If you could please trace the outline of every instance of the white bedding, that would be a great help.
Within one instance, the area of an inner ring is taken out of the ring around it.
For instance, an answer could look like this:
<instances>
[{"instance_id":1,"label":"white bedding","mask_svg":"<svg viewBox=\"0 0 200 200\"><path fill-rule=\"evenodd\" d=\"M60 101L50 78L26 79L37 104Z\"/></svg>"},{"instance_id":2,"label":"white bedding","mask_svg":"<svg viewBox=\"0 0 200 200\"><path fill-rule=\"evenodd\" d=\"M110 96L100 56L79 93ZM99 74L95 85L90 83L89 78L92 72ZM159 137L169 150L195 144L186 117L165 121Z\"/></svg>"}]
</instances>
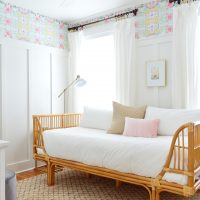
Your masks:
<instances>
[{"instance_id":1,"label":"white bedding","mask_svg":"<svg viewBox=\"0 0 200 200\"><path fill-rule=\"evenodd\" d=\"M160 136L153 138L130 137L119 135L107 134L106 131L88 128L84 128L76 127L77 128L57 129L49 130L44 132L44 142L45 148L49 156L75 161L94 166L104 167L110 169L116 170L122 172L131 173L143 176L155 178L161 171L165 163L167 156L169 152L172 136ZM182 175L173 174L168 173L164 176L164 180L171 182L175 182L184 185L187 183L187 177Z\"/></svg>"}]
</instances>

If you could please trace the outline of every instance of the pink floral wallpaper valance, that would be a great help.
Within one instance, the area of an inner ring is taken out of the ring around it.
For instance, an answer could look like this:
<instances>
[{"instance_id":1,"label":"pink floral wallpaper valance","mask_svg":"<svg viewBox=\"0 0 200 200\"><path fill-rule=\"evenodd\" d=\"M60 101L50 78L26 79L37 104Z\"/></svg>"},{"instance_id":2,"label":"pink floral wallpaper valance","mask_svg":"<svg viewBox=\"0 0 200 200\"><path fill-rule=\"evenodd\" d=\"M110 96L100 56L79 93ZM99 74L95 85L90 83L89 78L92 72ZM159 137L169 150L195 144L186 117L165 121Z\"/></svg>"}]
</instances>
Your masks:
<instances>
[{"instance_id":1,"label":"pink floral wallpaper valance","mask_svg":"<svg viewBox=\"0 0 200 200\"><path fill-rule=\"evenodd\" d=\"M173 31L173 8L174 4L172 3L168 3L168 1L164 1L156 0L158 1L153 1L144 5L141 9L140 7L138 14L136 18L136 38L142 38L154 35L160 35L170 33Z\"/></svg>"},{"instance_id":2,"label":"pink floral wallpaper valance","mask_svg":"<svg viewBox=\"0 0 200 200\"><path fill-rule=\"evenodd\" d=\"M51 18L46 17L18 7L14 6L10 4L6 4L0 1L0 36L3 37L10 38L27 41L32 43L50 46L52 47L64 49L67 48L67 25L62 22L56 20Z\"/></svg>"}]
</instances>

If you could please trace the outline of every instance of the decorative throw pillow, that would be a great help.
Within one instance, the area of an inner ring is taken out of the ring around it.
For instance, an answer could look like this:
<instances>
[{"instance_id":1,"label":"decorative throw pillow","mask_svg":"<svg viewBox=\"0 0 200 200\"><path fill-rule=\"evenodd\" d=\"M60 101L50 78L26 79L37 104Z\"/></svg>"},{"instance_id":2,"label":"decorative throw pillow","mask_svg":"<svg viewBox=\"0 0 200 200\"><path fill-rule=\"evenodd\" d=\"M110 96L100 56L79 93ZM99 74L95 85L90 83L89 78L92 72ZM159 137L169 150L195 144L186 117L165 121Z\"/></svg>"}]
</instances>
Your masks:
<instances>
[{"instance_id":1,"label":"decorative throw pillow","mask_svg":"<svg viewBox=\"0 0 200 200\"><path fill-rule=\"evenodd\" d=\"M113 114L112 121L110 129L108 129L108 133L118 134L122 134L124 130L125 121L125 117L138 118L143 119L145 114L146 108L146 106L138 107L132 107L126 106L116 102L113 102Z\"/></svg>"},{"instance_id":2,"label":"decorative throw pillow","mask_svg":"<svg viewBox=\"0 0 200 200\"><path fill-rule=\"evenodd\" d=\"M170 109L162 108L152 107L148 106L146 110L145 119L159 119L158 135L166 136L170 136L175 134L176 130L181 126L186 123L198 121L200 120L200 109L189 110L185 109Z\"/></svg>"},{"instance_id":3,"label":"decorative throw pillow","mask_svg":"<svg viewBox=\"0 0 200 200\"><path fill-rule=\"evenodd\" d=\"M112 120L112 111L109 110L99 109L88 107L84 107L84 110L80 124L80 127L90 128L106 130L109 128Z\"/></svg>"},{"instance_id":4,"label":"decorative throw pillow","mask_svg":"<svg viewBox=\"0 0 200 200\"><path fill-rule=\"evenodd\" d=\"M127 136L136 137L147 137L151 138L152 137L156 137L157 135L159 123L159 119L145 120L147 119L138 119L130 118L126 117L125 120L125 126L124 130L123 135Z\"/></svg>"}]
</instances>

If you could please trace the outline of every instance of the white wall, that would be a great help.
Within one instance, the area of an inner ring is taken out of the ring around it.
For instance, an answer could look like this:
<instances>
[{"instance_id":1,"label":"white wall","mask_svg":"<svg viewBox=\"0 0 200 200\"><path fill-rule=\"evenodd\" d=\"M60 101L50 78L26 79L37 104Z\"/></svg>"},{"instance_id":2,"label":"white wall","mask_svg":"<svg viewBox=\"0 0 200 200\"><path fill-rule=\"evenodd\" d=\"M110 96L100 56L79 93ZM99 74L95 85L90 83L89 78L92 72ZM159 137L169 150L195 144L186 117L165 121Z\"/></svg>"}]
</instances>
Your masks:
<instances>
[{"instance_id":1,"label":"white wall","mask_svg":"<svg viewBox=\"0 0 200 200\"><path fill-rule=\"evenodd\" d=\"M32 114L63 113L63 97L58 100L58 95L66 85L67 81L67 51L33 44L21 41L6 39L0 39L0 69L1 74L0 79L1 83L0 92L1 97L0 102L1 115L0 116L0 137L10 142L9 146L6 152L6 162L9 168L15 171L22 171L33 167L34 163L32 157Z\"/></svg>"},{"instance_id":2,"label":"white wall","mask_svg":"<svg viewBox=\"0 0 200 200\"><path fill-rule=\"evenodd\" d=\"M165 36L156 36L152 38L148 38L139 40L137 42L137 56L136 54L137 62L137 73L136 71L137 76L136 83L137 83L136 98L136 104L139 105L148 105L162 107L170 108L171 106L171 91L172 87L171 80L172 55L172 36L173 35L169 34ZM162 59L166 60L166 86L164 87L147 87L147 79L146 62L149 61L155 60L159 60Z\"/></svg>"},{"instance_id":3,"label":"white wall","mask_svg":"<svg viewBox=\"0 0 200 200\"><path fill-rule=\"evenodd\" d=\"M34 163L32 157L32 114L63 113L63 96L58 100L58 94L63 90L67 83L67 51L44 46L36 45L25 42L7 39L0 39L0 81L1 85L0 90L0 137L9 141L11 141L6 153L6 161L9 168L16 171L22 171L34 167ZM171 68L172 60L171 56L172 42L172 35L168 35L166 36L149 38L137 41L137 81L136 104L141 105L150 105L164 107L171 107ZM147 87L146 82L146 61L164 59L166 60L166 77L167 79L165 87Z\"/></svg>"}]
</instances>

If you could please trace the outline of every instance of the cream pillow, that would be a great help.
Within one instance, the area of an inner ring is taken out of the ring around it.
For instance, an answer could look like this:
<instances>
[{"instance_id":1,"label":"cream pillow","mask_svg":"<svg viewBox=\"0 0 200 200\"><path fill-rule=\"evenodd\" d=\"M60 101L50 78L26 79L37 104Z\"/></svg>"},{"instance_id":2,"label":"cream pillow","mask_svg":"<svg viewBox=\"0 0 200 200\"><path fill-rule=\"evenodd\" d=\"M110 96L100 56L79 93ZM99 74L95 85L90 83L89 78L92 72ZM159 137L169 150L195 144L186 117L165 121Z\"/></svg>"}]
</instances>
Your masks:
<instances>
[{"instance_id":1,"label":"cream pillow","mask_svg":"<svg viewBox=\"0 0 200 200\"><path fill-rule=\"evenodd\" d=\"M132 107L126 106L116 102L113 102L113 114L112 121L110 129L108 129L107 133L122 134L124 130L125 121L125 117L136 118L143 119L145 115L146 107L147 106L137 107Z\"/></svg>"},{"instance_id":2,"label":"cream pillow","mask_svg":"<svg viewBox=\"0 0 200 200\"><path fill-rule=\"evenodd\" d=\"M109 128L112 120L112 111L110 110L99 109L90 107L84 107L84 110L80 124L80 127L90 128L106 130Z\"/></svg>"},{"instance_id":3,"label":"cream pillow","mask_svg":"<svg viewBox=\"0 0 200 200\"><path fill-rule=\"evenodd\" d=\"M200 120L200 109L191 110L181 109L170 109L162 108L152 107L148 106L146 110L145 119L154 119L156 118L160 120L159 126L158 129L158 135L166 136L170 136L175 134L176 130L181 126L186 123L198 121Z\"/></svg>"}]
</instances>

